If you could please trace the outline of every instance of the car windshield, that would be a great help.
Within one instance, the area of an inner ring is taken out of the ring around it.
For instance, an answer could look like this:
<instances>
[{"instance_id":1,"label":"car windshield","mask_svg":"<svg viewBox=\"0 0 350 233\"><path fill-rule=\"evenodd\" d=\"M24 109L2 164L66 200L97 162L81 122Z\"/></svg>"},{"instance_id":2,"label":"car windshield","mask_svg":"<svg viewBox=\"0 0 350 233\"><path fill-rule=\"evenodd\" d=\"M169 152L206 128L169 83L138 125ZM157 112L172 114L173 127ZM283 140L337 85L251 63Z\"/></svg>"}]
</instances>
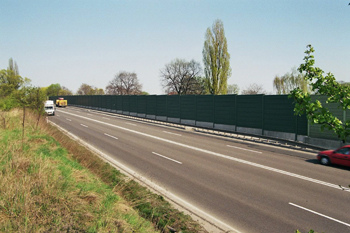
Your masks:
<instances>
[{"instance_id":1,"label":"car windshield","mask_svg":"<svg viewBox=\"0 0 350 233\"><path fill-rule=\"evenodd\" d=\"M52 106L48 106L44 108L46 109L44 110L50 110L54 108Z\"/></svg>"}]
</instances>

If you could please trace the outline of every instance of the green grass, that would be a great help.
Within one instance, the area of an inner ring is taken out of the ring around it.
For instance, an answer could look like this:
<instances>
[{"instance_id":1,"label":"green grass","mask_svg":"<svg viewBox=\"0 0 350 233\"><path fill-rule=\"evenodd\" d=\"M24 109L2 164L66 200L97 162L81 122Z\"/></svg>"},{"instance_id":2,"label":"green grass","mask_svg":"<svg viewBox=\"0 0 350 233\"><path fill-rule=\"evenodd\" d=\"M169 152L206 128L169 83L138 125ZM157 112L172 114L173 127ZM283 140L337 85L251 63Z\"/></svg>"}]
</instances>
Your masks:
<instances>
[{"instance_id":1,"label":"green grass","mask_svg":"<svg viewBox=\"0 0 350 233\"><path fill-rule=\"evenodd\" d=\"M22 144L22 111L17 110L1 115L6 118L6 123L0 131L0 232L49 232L53 231L88 232L170 232L167 225L181 233L199 232L206 232L199 224L186 215L172 207L163 197L153 193L133 180L129 180L117 170L90 151L75 142L55 128L46 123L44 119L39 123L39 128L35 131L35 117L29 113L26 117L25 136Z\"/></svg>"},{"instance_id":2,"label":"green grass","mask_svg":"<svg viewBox=\"0 0 350 233\"><path fill-rule=\"evenodd\" d=\"M43 129L34 131L30 117L26 123L24 143L22 139L21 120L20 112L10 112L13 124L0 130L0 225L0 232L69 232L155 232L154 228L151 223L143 218L134 209L126 208L127 202L115 192L112 187L101 181L98 177L72 157L67 150L60 145L53 137L46 135Z\"/></svg>"}]
</instances>

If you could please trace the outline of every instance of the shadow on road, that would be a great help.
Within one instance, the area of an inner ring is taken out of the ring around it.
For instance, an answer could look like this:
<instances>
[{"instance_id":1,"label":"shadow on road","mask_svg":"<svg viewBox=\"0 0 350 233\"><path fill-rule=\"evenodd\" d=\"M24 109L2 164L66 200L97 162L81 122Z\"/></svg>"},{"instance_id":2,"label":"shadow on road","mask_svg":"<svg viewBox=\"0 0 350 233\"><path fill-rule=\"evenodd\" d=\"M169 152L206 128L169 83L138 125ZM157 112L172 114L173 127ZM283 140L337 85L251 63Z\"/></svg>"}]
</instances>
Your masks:
<instances>
[{"instance_id":1,"label":"shadow on road","mask_svg":"<svg viewBox=\"0 0 350 233\"><path fill-rule=\"evenodd\" d=\"M328 166L331 167L347 171L350 171L350 167L343 166L334 164L332 164ZM316 159L308 159L304 161L306 161L306 162L314 164L317 164L321 166L325 166L326 165L321 165L319 161Z\"/></svg>"},{"instance_id":2,"label":"shadow on road","mask_svg":"<svg viewBox=\"0 0 350 233\"><path fill-rule=\"evenodd\" d=\"M304 161L306 161L306 162L314 164L320 164L318 160L316 159L308 159Z\"/></svg>"}]
</instances>

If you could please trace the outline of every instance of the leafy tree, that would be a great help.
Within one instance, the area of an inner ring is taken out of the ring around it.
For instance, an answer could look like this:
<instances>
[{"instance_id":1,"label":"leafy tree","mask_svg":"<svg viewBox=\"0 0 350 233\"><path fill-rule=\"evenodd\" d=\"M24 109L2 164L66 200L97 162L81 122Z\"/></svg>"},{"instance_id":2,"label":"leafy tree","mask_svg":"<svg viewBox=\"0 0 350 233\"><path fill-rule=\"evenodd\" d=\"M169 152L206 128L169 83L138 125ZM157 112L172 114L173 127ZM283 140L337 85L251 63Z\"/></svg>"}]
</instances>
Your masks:
<instances>
[{"instance_id":1,"label":"leafy tree","mask_svg":"<svg viewBox=\"0 0 350 233\"><path fill-rule=\"evenodd\" d=\"M36 114L37 112L37 117L36 130L38 127L38 125L41 117L44 113L44 102L46 99L47 98L46 93L42 88L38 87L32 87L27 90L29 91L27 99L28 99L28 107L30 107Z\"/></svg>"},{"instance_id":2,"label":"leafy tree","mask_svg":"<svg viewBox=\"0 0 350 233\"><path fill-rule=\"evenodd\" d=\"M30 105L31 101L31 94L32 88L28 86L23 86L21 89L17 90L13 93L13 95L17 100L19 104L19 106L23 108L22 133L22 150L23 152L24 142L25 122L26 110Z\"/></svg>"},{"instance_id":3,"label":"leafy tree","mask_svg":"<svg viewBox=\"0 0 350 233\"><path fill-rule=\"evenodd\" d=\"M277 76L275 78L273 82L274 89L276 90L276 94L288 94L293 90L298 87L305 92L309 92L311 91L307 81L305 78L305 74L301 73L296 70L296 68L292 68L291 73L287 73L281 77Z\"/></svg>"},{"instance_id":4,"label":"leafy tree","mask_svg":"<svg viewBox=\"0 0 350 233\"><path fill-rule=\"evenodd\" d=\"M246 88L246 89L242 91L242 94L245 95L264 94L266 94L266 92L263 87L262 85L259 85L255 83L250 85Z\"/></svg>"},{"instance_id":5,"label":"leafy tree","mask_svg":"<svg viewBox=\"0 0 350 233\"><path fill-rule=\"evenodd\" d=\"M337 103L343 110L350 109L350 87L346 85L342 85L336 81L334 75L330 72L324 77L324 71L317 67L314 67L315 61L313 54L314 48L309 44L305 52L304 63L299 66L298 70L305 73L305 79L310 83L311 89L316 95L324 95L328 97L326 103ZM311 123L316 123L321 125L321 130L327 129L329 130L333 130L340 139L344 142L350 134L350 120L343 122L336 117L325 107L321 104L319 100L312 101L309 93L303 92L300 88L296 88L291 92L290 97L294 99L295 105L294 112L299 115L305 114Z\"/></svg>"},{"instance_id":6,"label":"leafy tree","mask_svg":"<svg viewBox=\"0 0 350 233\"><path fill-rule=\"evenodd\" d=\"M46 92L47 92L47 96L58 96L61 89L62 89L60 84L56 83L57 84L51 84L51 85L47 87Z\"/></svg>"},{"instance_id":7,"label":"leafy tree","mask_svg":"<svg viewBox=\"0 0 350 233\"><path fill-rule=\"evenodd\" d=\"M206 85L206 78L201 76L197 77L196 78L196 83L193 94L200 95L202 95L207 94Z\"/></svg>"},{"instance_id":8,"label":"leafy tree","mask_svg":"<svg viewBox=\"0 0 350 233\"><path fill-rule=\"evenodd\" d=\"M343 86L350 86L350 82L339 81L339 84Z\"/></svg>"},{"instance_id":9,"label":"leafy tree","mask_svg":"<svg viewBox=\"0 0 350 233\"><path fill-rule=\"evenodd\" d=\"M171 93L175 93L179 95L200 94L204 91L200 76L202 69L199 63L193 60L189 62L182 59L176 59L165 65L165 66L160 72L161 79L162 85L164 89L167 94Z\"/></svg>"},{"instance_id":10,"label":"leafy tree","mask_svg":"<svg viewBox=\"0 0 350 233\"><path fill-rule=\"evenodd\" d=\"M93 95L103 95L105 94L104 90L101 88L97 88L96 86L93 90L93 94L94 93Z\"/></svg>"},{"instance_id":11,"label":"leafy tree","mask_svg":"<svg viewBox=\"0 0 350 233\"><path fill-rule=\"evenodd\" d=\"M18 67L16 61L15 63L11 57L9 60L9 65L7 69L0 70L0 96L8 96L16 90L17 90L26 83L30 79L23 79L19 74L19 72Z\"/></svg>"},{"instance_id":12,"label":"leafy tree","mask_svg":"<svg viewBox=\"0 0 350 233\"><path fill-rule=\"evenodd\" d=\"M231 76L230 59L230 55L227 49L227 41L225 36L223 22L220 20L216 20L212 27L212 31L209 27L206 32L204 46L202 53L203 55L204 70L206 81L206 86L207 92L214 95L223 94L227 94L227 79Z\"/></svg>"},{"instance_id":13,"label":"leafy tree","mask_svg":"<svg viewBox=\"0 0 350 233\"><path fill-rule=\"evenodd\" d=\"M19 106L19 104L17 100L13 95L12 93L12 95L0 98L0 109L3 111L8 111L14 108Z\"/></svg>"},{"instance_id":14,"label":"leafy tree","mask_svg":"<svg viewBox=\"0 0 350 233\"><path fill-rule=\"evenodd\" d=\"M83 83L79 88L77 92L78 95L104 95L104 90L102 88L98 88L93 86L91 86L87 84Z\"/></svg>"},{"instance_id":15,"label":"leafy tree","mask_svg":"<svg viewBox=\"0 0 350 233\"><path fill-rule=\"evenodd\" d=\"M45 89L47 96L62 96L73 95L73 92L66 87L61 85L57 83L56 84L52 84L49 86L45 88Z\"/></svg>"},{"instance_id":16,"label":"leafy tree","mask_svg":"<svg viewBox=\"0 0 350 233\"><path fill-rule=\"evenodd\" d=\"M19 89L23 83L23 80L21 76L15 74L15 72L11 70L6 70L4 69L0 71L0 95L4 97L9 95L14 91Z\"/></svg>"},{"instance_id":17,"label":"leafy tree","mask_svg":"<svg viewBox=\"0 0 350 233\"><path fill-rule=\"evenodd\" d=\"M11 57L9 60L9 65L7 69L0 70L0 96L4 97L8 97L9 96L21 88L26 86L29 85L29 84L31 80L27 78L22 78L19 74L18 67L16 61L15 63Z\"/></svg>"},{"instance_id":18,"label":"leafy tree","mask_svg":"<svg viewBox=\"0 0 350 233\"><path fill-rule=\"evenodd\" d=\"M110 95L137 95L141 94L142 90L142 86L139 82L136 73L132 73L124 71L122 71L115 75L114 79L110 81L108 85L106 87L106 93Z\"/></svg>"},{"instance_id":19,"label":"leafy tree","mask_svg":"<svg viewBox=\"0 0 350 233\"><path fill-rule=\"evenodd\" d=\"M230 84L232 85L228 85L227 92L227 94L239 94L239 90L240 90L238 85L236 84Z\"/></svg>"},{"instance_id":20,"label":"leafy tree","mask_svg":"<svg viewBox=\"0 0 350 233\"><path fill-rule=\"evenodd\" d=\"M93 87L87 84L83 83L79 88L77 91L77 94L80 95L93 95Z\"/></svg>"},{"instance_id":21,"label":"leafy tree","mask_svg":"<svg viewBox=\"0 0 350 233\"><path fill-rule=\"evenodd\" d=\"M11 58L9 60L9 65L7 69L8 70L9 70L13 71L14 75L18 75L19 77L19 71L17 63Z\"/></svg>"},{"instance_id":22,"label":"leafy tree","mask_svg":"<svg viewBox=\"0 0 350 233\"><path fill-rule=\"evenodd\" d=\"M59 96L64 96L73 95L73 92L66 87L64 86L62 86L58 93Z\"/></svg>"}]
</instances>

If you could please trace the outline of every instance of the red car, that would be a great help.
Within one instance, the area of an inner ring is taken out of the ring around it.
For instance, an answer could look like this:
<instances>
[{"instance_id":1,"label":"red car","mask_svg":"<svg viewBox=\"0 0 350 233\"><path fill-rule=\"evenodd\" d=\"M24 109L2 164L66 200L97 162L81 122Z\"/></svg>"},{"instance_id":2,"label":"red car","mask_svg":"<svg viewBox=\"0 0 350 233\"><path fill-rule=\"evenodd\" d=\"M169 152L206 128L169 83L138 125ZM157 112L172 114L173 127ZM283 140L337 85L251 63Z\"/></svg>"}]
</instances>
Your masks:
<instances>
[{"instance_id":1,"label":"red car","mask_svg":"<svg viewBox=\"0 0 350 233\"><path fill-rule=\"evenodd\" d=\"M346 145L335 150L330 150L322 151L318 153L317 158L320 162L321 164L325 165L336 164L346 166L350 166L350 145Z\"/></svg>"}]
</instances>

